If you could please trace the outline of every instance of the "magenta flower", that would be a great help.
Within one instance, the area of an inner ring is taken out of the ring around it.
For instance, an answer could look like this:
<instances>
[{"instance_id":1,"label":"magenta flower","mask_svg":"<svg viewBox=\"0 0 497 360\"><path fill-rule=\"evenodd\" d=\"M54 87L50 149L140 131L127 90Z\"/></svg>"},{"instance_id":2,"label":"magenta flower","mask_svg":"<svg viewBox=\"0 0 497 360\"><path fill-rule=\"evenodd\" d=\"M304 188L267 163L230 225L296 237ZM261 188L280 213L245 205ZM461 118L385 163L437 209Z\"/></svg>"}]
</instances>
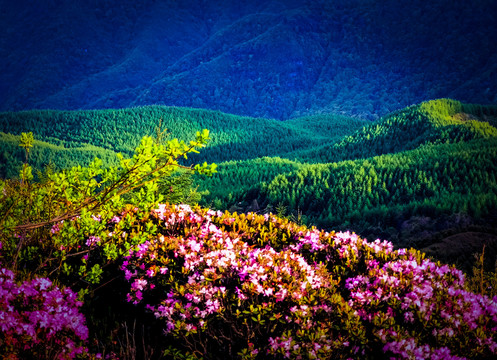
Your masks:
<instances>
[{"instance_id":1,"label":"magenta flower","mask_svg":"<svg viewBox=\"0 0 497 360\"><path fill-rule=\"evenodd\" d=\"M394 251L391 242L377 240L369 242L350 232L328 233L298 226L270 215L233 215L183 206L159 205L154 219L159 223L157 237L133 248L121 268L130 284L129 301L137 303L160 295L158 301L144 304L156 317L164 321L165 332L192 342L191 331L202 332L197 339L231 328L231 322L242 324L248 333L252 327L257 328L258 350L249 345L244 354L281 358L300 358L365 357L370 348L383 348L385 358L406 359L414 358L461 359L464 351L479 351L493 355L497 350L497 301L467 291L464 287L464 276L456 269L424 259L415 251L402 249ZM144 296L154 286L153 296ZM463 348L458 345L461 341L468 345Z\"/></svg>"},{"instance_id":2,"label":"magenta flower","mask_svg":"<svg viewBox=\"0 0 497 360\"><path fill-rule=\"evenodd\" d=\"M99 245L101 241L101 238L97 236L91 236L87 239L86 244L86 246L91 247L96 246L94 245Z\"/></svg>"},{"instance_id":3,"label":"magenta flower","mask_svg":"<svg viewBox=\"0 0 497 360\"><path fill-rule=\"evenodd\" d=\"M79 312L82 303L77 300L77 295L68 288L61 289L53 285L51 281L45 278L36 278L30 281L26 281L19 285L14 282L14 275L12 271L2 268L0 272L0 328L2 332L1 336L5 344L12 344L4 349L4 356L15 358L17 353L28 354L32 351L34 355L39 352L41 347L51 347L60 354L60 358L73 358L85 349L80 344L88 339L88 330L85 324L85 319ZM24 340L20 342L15 340L20 338ZM2 342L0 342L0 349L2 349Z\"/></svg>"}]
</instances>

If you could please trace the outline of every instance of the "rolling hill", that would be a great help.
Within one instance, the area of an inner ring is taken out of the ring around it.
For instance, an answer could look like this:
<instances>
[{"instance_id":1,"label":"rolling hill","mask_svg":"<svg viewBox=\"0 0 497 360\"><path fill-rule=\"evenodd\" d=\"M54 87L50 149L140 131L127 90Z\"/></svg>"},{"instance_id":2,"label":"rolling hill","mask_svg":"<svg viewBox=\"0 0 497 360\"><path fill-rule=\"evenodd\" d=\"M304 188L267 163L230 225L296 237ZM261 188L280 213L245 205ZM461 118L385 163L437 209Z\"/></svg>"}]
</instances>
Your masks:
<instances>
[{"instance_id":1,"label":"rolling hill","mask_svg":"<svg viewBox=\"0 0 497 360\"><path fill-rule=\"evenodd\" d=\"M369 123L364 120L337 115L319 115L293 119L284 122L270 119L244 117L222 113L217 111L160 106L148 106L123 109L70 111L36 110L0 113L0 132L6 133L3 137L3 163L22 160L21 149L13 145L15 140L12 136L18 136L23 132L33 131L36 139L58 145L60 150L67 153L67 149L71 149L71 161L80 161L85 165L88 161L80 157L79 153L87 153L89 144L94 154L101 157L110 152L120 152L130 155L143 136L150 135L155 136L158 129L165 130L172 136L182 140L190 140L196 132L206 128L210 131L211 140L206 149L196 156L192 156L184 165L205 161L216 162L247 160L265 156L280 156L336 141ZM47 156L37 155L38 151L33 149L33 159L38 167L50 161L60 168L66 167L66 156L62 154ZM17 154L17 160L12 159L12 154ZM0 175L7 176L4 171Z\"/></svg>"},{"instance_id":2,"label":"rolling hill","mask_svg":"<svg viewBox=\"0 0 497 360\"><path fill-rule=\"evenodd\" d=\"M98 156L108 163L115 161L115 152L130 153L143 135L154 135L157 127L167 128L171 136L187 140L197 131L207 127L211 132L211 142L199 155L186 160L185 164L207 161L218 163L218 172L212 178L195 178L202 204L222 210L277 212L323 228L336 229L351 229L366 237L388 239L400 246L431 247L448 237L463 233L494 239L497 207L497 107L463 104L448 98L421 103L392 113L373 123L341 116L322 115L299 118L284 121L236 116L215 111L159 106L140 107L116 110L52 111L29 111L0 113L2 176L16 176L22 160L21 149L16 145L20 132L34 130L37 142L32 155L32 163L39 168L50 161L59 168L90 162L93 156Z\"/></svg>"}]
</instances>

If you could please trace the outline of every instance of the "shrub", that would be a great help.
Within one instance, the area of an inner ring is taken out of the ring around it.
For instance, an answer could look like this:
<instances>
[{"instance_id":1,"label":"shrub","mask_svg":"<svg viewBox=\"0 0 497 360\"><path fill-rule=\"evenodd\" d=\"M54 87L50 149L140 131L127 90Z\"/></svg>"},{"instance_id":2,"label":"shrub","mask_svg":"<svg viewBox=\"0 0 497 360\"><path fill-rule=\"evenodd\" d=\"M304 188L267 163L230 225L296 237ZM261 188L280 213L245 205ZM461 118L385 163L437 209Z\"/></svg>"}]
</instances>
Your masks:
<instances>
[{"instance_id":1,"label":"shrub","mask_svg":"<svg viewBox=\"0 0 497 360\"><path fill-rule=\"evenodd\" d=\"M68 288L60 288L56 286L47 278L37 278L17 284L14 274L11 270L1 267L0 272L0 352L6 359L23 359L27 358L48 359L71 359L87 350L81 344L88 339L88 330L86 326L84 316L78 311L82 304L77 299L77 295Z\"/></svg>"},{"instance_id":2,"label":"shrub","mask_svg":"<svg viewBox=\"0 0 497 360\"><path fill-rule=\"evenodd\" d=\"M165 334L180 340L192 358L214 359L226 356L246 358L377 358L379 354L401 359L418 358L490 358L496 354L497 300L465 291L463 274L454 268L427 260L418 251L401 249L394 251L391 243L377 241L370 243L351 233L329 233L303 227L271 215L238 215L185 206L162 205L151 213L158 234L129 252L122 265L126 279L131 283L127 301L142 305L163 322Z\"/></svg>"},{"instance_id":3,"label":"shrub","mask_svg":"<svg viewBox=\"0 0 497 360\"><path fill-rule=\"evenodd\" d=\"M3 270L2 291L11 294L3 299L1 325L0 348L11 357L52 358L58 357L72 358L83 351L81 347L74 345L76 340L87 340L87 329L80 333L70 325L79 326L84 322L75 313L84 298L93 304L96 290L106 286L120 275L116 262L130 249L146 240L148 233L153 234L153 229L147 227L147 211L164 198L157 183L159 179L171 176L180 167L186 175L193 172L209 174L215 171L215 165L205 165L185 168L178 160L204 146L208 139L208 130L197 133L196 139L187 143L173 139L163 144L148 137L144 137L130 160L120 156L119 166L104 168L101 160L96 159L87 167L78 166L59 172L50 171L43 175L40 182L32 182L31 169L27 162L33 139L32 133L21 135L21 147L25 148L26 160L20 174L20 179L0 180L0 262ZM123 229L134 221L142 221L146 229L144 236L140 236L141 230L128 236ZM95 310L86 305L84 314L93 319ZM16 286L14 278L22 285ZM126 215L132 212L133 218ZM60 289L54 283L62 285Z\"/></svg>"}]
</instances>

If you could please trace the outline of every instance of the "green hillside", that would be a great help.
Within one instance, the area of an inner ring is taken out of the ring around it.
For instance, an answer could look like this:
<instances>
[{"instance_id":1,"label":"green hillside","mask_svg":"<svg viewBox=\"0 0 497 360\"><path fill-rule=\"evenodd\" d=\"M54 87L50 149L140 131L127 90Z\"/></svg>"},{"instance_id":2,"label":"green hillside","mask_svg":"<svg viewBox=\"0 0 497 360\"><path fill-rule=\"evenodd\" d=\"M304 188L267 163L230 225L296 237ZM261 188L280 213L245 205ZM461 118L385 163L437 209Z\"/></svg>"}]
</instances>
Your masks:
<instances>
[{"instance_id":1,"label":"green hillside","mask_svg":"<svg viewBox=\"0 0 497 360\"><path fill-rule=\"evenodd\" d=\"M201 189L211 191L210 196L203 196L206 203L210 198L212 204L220 208L228 208L234 205L249 206L255 199L261 208L275 209L279 205L285 205L289 214L296 214L300 211L310 223L326 228L351 229L369 238L387 238L398 244L418 247L442 231L473 225L485 226L494 223L497 204L497 136L486 139L477 139L465 142L421 146L413 150L362 159L348 160L325 164L308 164L273 158L258 159L247 162L231 162L219 164L219 174L201 180Z\"/></svg>"},{"instance_id":2,"label":"green hillside","mask_svg":"<svg viewBox=\"0 0 497 360\"><path fill-rule=\"evenodd\" d=\"M299 209L310 218L312 222L322 227L346 229L352 228L361 233L390 239L398 243L401 239L397 228L399 224L415 216L427 216L432 219L445 215L464 213L475 219L487 218L491 216L497 207L497 162L497 137L488 139L474 140L463 143L425 145L413 150L364 159L342 161L328 164L307 165L291 173L278 175L268 184L261 187L260 202L275 204L281 201L291 209ZM418 233L413 237L421 241Z\"/></svg>"},{"instance_id":3,"label":"green hillside","mask_svg":"<svg viewBox=\"0 0 497 360\"><path fill-rule=\"evenodd\" d=\"M218 209L244 210L244 208L239 208L238 205L247 205L247 201L256 200L260 191L260 187L268 183L281 174L290 173L306 166L302 163L278 157L264 157L250 160L222 162L218 167L218 173L214 174L211 178L198 178L199 187L205 198L204 203L212 206Z\"/></svg>"},{"instance_id":4,"label":"green hillside","mask_svg":"<svg viewBox=\"0 0 497 360\"><path fill-rule=\"evenodd\" d=\"M388 115L376 122L362 128L353 134L345 137L335 144L328 144L322 147L303 152L300 156L303 161L326 163L349 159L357 159L414 149L425 144L436 144L466 141L473 139L493 137L497 135L497 131L495 127L497 123L497 107L465 104L449 99L440 99L412 106Z\"/></svg>"},{"instance_id":5,"label":"green hillside","mask_svg":"<svg viewBox=\"0 0 497 360\"><path fill-rule=\"evenodd\" d=\"M0 139L2 146L0 157L0 174L4 177L16 177L23 158L18 143L18 135L24 131L33 131L36 140L31 161L39 170L49 162L59 168L88 163L96 155L108 163L115 161L115 152L130 153L143 135L155 135L158 128L167 129L171 136L186 140L197 131L206 128L211 131L211 142L201 153L185 160L185 164L207 161L218 163L218 173L210 178L196 176L194 185L202 195L201 203L215 208L243 212L247 211L278 212L324 228L350 229L370 238L386 238L399 245L420 247L427 246L443 236L471 230L496 233L497 187L497 107L463 104L447 98L412 106L373 122L333 115L319 115L283 121L235 116L214 111L185 108L154 106L114 110L72 111L35 111L0 113Z\"/></svg>"},{"instance_id":6,"label":"green hillside","mask_svg":"<svg viewBox=\"0 0 497 360\"><path fill-rule=\"evenodd\" d=\"M287 215L297 217L300 213L308 223L331 229L351 229L369 238L386 238L400 245L422 247L445 236L469 229L495 232L496 217L497 201L497 151L496 108L464 104L446 98L410 107L365 126L355 132L325 146L310 147L293 153L292 161L279 158L265 158L241 162L219 163L219 173L210 178L200 179L200 189L211 193L203 197L204 204L241 211L253 209L254 199L263 211L285 208Z\"/></svg>"},{"instance_id":7,"label":"green hillside","mask_svg":"<svg viewBox=\"0 0 497 360\"><path fill-rule=\"evenodd\" d=\"M367 121L335 115L320 115L283 121L268 119L243 117L207 110L159 106L142 107L114 110L54 111L29 111L0 113L0 132L17 135L23 132L32 131L37 139L66 148L71 148L71 160L64 159L68 151L50 158L60 168L66 167L68 161L87 162L85 149L80 155L80 149L90 144L101 149L96 154L103 150L131 154L141 138L146 135L155 135L159 127L180 140L189 140L192 134L205 128L210 130L211 140L206 149L186 162L220 162L232 160L246 160L266 156L280 156L335 141L363 126ZM1 164L11 163L12 152L3 151ZM11 174L4 170L0 176Z\"/></svg>"},{"instance_id":8,"label":"green hillside","mask_svg":"<svg viewBox=\"0 0 497 360\"><path fill-rule=\"evenodd\" d=\"M30 163L35 169L40 170L44 169L47 165L54 166L59 169L64 169L80 165L87 165L96 157L100 158L105 163L110 165L117 163L116 153L111 150L89 144L83 144L73 147L65 147L62 142L56 139L55 143L61 144L57 145L45 141L35 140L33 149L30 153ZM0 153L0 176L6 178L13 178L17 177L22 166L21 160L24 156L23 150L19 146L20 140L20 136L0 132L0 142L2 151Z\"/></svg>"}]
</instances>

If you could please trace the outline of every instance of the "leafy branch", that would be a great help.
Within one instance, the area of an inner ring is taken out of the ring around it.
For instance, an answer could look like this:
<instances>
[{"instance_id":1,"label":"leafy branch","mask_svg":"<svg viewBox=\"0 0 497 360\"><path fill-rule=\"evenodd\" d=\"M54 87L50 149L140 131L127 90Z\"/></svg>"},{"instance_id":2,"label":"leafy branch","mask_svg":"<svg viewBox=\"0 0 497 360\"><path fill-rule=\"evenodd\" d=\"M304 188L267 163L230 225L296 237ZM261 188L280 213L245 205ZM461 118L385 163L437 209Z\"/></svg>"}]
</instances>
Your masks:
<instances>
[{"instance_id":1,"label":"leafy branch","mask_svg":"<svg viewBox=\"0 0 497 360\"><path fill-rule=\"evenodd\" d=\"M66 203L68 208L62 210L60 214L43 221L32 222L16 225L15 229L19 231L31 230L80 216L84 208L90 211L96 211L105 204L112 203L122 203L123 196L139 189L145 189L145 194L141 196L143 200L148 199L147 203L160 201L160 199L153 196L157 180L169 176L177 167L202 174L210 175L215 172L216 164L206 164L187 167L178 163L181 158L187 158L188 153L198 153L198 149L205 146L210 137L207 129L202 132L197 132L196 139L187 144L183 141L179 142L177 139L169 140L165 146L153 141L151 137L144 137L131 159L125 159L120 155L120 168L102 169L102 162L97 159L86 169L77 167L61 174L49 174L48 178L55 186L53 191L65 197L64 202L57 201L59 204ZM81 199L81 194L90 194L86 197ZM97 177L101 177L101 181L96 181Z\"/></svg>"}]
</instances>

